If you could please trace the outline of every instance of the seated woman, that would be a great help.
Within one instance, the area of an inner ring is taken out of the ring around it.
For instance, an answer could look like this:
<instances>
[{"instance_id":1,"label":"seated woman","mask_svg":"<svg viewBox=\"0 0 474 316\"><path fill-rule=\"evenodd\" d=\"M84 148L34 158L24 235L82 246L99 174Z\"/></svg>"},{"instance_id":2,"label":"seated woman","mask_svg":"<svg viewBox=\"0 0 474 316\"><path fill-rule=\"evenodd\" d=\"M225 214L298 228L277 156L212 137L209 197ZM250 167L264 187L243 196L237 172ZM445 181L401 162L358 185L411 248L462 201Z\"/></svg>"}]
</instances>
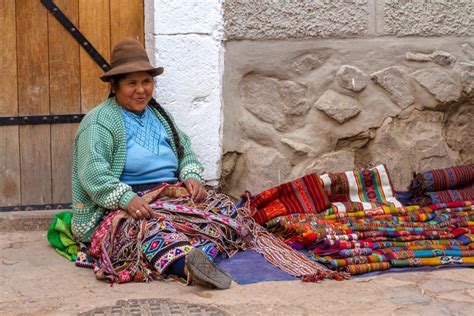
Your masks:
<instances>
[{"instance_id":1,"label":"seated woman","mask_svg":"<svg viewBox=\"0 0 474 316\"><path fill-rule=\"evenodd\" d=\"M159 277L175 276L187 282L222 289L228 288L232 282L230 276L216 266L201 249L193 247L185 234L176 229L168 222L155 216L154 211L140 193L166 183L174 184L181 181L195 202L203 201L207 194L203 185L202 172L203 168L191 148L188 137L176 127L170 115L153 99L154 77L162 74L163 68L151 65L143 46L135 39L123 39L113 49L111 59L111 69L102 76L101 80L110 83L111 89L110 97L87 114L82 121L75 137L72 179L73 208L72 231L78 241L92 244L96 253L107 246L102 240L94 241L94 236L106 233L112 236L123 236L124 241L130 233L123 224L113 226L113 220L110 216L113 210L123 210L122 215L114 217L132 218L147 225L145 236L138 238L140 243L136 255L149 261L145 264ZM130 276L123 274L118 281L129 281ZM107 262L98 260L98 264L106 266Z\"/></svg>"}]
</instances>

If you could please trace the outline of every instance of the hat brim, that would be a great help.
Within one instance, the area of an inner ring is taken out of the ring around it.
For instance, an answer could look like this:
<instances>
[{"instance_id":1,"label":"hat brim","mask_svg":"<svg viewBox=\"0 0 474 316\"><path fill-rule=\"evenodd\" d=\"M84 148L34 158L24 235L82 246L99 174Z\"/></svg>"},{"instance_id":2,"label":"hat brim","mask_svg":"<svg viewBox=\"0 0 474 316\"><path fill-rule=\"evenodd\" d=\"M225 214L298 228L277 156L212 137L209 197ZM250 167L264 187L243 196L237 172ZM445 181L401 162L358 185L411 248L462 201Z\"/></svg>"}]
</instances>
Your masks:
<instances>
[{"instance_id":1,"label":"hat brim","mask_svg":"<svg viewBox=\"0 0 474 316\"><path fill-rule=\"evenodd\" d=\"M137 62L130 63L115 67L104 74L99 78L105 82L109 82L114 76L144 71L150 73L154 77L162 74L165 68L161 67L155 67L149 63L145 61L135 61Z\"/></svg>"}]
</instances>

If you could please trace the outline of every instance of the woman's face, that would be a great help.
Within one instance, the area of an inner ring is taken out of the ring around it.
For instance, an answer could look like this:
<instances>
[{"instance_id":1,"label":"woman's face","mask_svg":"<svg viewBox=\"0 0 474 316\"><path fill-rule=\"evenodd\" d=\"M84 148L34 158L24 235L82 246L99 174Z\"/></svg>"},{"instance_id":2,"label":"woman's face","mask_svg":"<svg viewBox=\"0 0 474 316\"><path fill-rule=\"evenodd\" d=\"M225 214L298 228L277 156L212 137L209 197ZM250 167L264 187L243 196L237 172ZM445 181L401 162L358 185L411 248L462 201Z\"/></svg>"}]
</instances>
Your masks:
<instances>
[{"instance_id":1,"label":"woman's face","mask_svg":"<svg viewBox=\"0 0 474 316\"><path fill-rule=\"evenodd\" d=\"M154 81L152 76L146 72L134 72L126 75L124 78L119 81L115 96L118 103L120 105L129 111L137 114L142 113L152 97L154 88Z\"/></svg>"}]
</instances>

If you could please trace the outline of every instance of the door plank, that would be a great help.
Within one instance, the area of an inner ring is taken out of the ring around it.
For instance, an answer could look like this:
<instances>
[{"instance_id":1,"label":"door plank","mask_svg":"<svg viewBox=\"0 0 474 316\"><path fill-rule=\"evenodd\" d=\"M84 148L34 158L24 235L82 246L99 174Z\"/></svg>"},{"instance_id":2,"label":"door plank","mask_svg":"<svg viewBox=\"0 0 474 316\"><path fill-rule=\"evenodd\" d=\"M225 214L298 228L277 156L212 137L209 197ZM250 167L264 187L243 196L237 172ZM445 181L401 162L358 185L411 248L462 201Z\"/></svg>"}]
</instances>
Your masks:
<instances>
[{"instance_id":1,"label":"door plank","mask_svg":"<svg viewBox=\"0 0 474 316\"><path fill-rule=\"evenodd\" d=\"M48 29L47 16L48 12L42 5L40 1L34 0L23 0L17 1L16 10L16 20L21 29L17 31L18 77L19 115L34 115L49 114L49 78L48 55ZM50 125L27 125L20 127L20 149L21 191L22 204L42 204L51 202L51 172L50 137Z\"/></svg>"},{"instance_id":2,"label":"door plank","mask_svg":"<svg viewBox=\"0 0 474 316\"><path fill-rule=\"evenodd\" d=\"M17 25L21 26L21 30L18 30L17 35L18 73L18 91L19 115L34 115L49 114L49 84L48 49L48 34L47 11L38 0L17 0L16 11L16 15Z\"/></svg>"},{"instance_id":3,"label":"door plank","mask_svg":"<svg viewBox=\"0 0 474 316\"><path fill-rule=\"evenodd\" d=\"M143 44L144 42L144 4L143 0L113 0L111 3L111 48L124 37L131 37L137 39Z\"/></svg>"},{"instance_id":4,"label":"door plank","mask_svg":"<svg viewBox=\"0 0 474 316\"><path fill-rule=\"evenodd\" d=\"M3 50L0 54L0 72L5 79L0 86L0 116L18 116L17 72L16 35L15 4L15 0L0 0L0 41ZM2 126L0 129L0 206L18 205L21 201L19 141L19 131L18 126Z\"/></svg>"},{"instance_id":5,"label":"door plank","mask_svg":"<svg viewBox=\"0 0 474 316\"><path fill-rule=\"evenodd\" d=\"M15 10L15 0L0 0L0 42L2 46L0 56L0 72L4 78L8 78L8 80L4 80L0 86L0 116L13 116L18 114L17 89L17 66L16 43L16 33Z\"/></svg>"},{"instance_id":6,"label":"door plank","mask_svg":"<svg viewBox=\"0 0 474 316\"><path fill-rule=\"evenodd\" d=\"M79 28L84 35L106 60L110 61L110 7L109 0L79 0ZM83 49L80 50L81 95L81 108L83 113L93 108L104 100L105 100L108 94L108 84L101 81L98 77L104 73L99 67Z\"/></svg>"},{"instance_id":7,"label":"door plank","mask_svg":"<svg viewBox=\"0 0 474 316\"><path fill-rule=\"evenodd\" d=\"M79 113L80 109L80 76L79 53L79 44L69 33L56 19L53 15L48 13L49 45L49 61L50 83L50 104L51 114L66 114ZM78 0L56 0L55 3L74 25L78 25L79 17L79 4Z\"/></svg>"},{"instance_id":8,"label":"door plank","mask_svg":"<svg viewBox=\"0 0 474 316\"><path fill-rule=\"evenodd\" d=\"M19 156L19 143L18 126L1 126L0 131L0 206L20 205L21 201L20 165Z\"/></svg>"},{"instance_id":9,"label":"door plank","mask_svg":"<svg viewBox=\"0 0 474 316\"><path fill-rule=\"evenodd\" d=\"M71 202L71 175L73 150L72 145L78 125L70 123L68 124L55 124L51 125L51 156L53 166L52 171L52 199L54 203L67 203Z\"/></svg>"},{"instance_id":10,"label":"door plank","mask_svg":"<svg viewBox=\"0 0 474 316\"><path fill-rule=\"evenodd\" d=\"M21 179L22 205L35 204L42 204L51 203L51 167L50 134L50 125L27 125L20 127L20 142L21 164Z\"/></svg>"},{"instance_id":11,"label":"door plank","mask_svg":"<svg viewBox=\"0 0 474 316\"><path fill-rule=\"evenodd\" d=\"M56 19L53 15L48 14L49 40L50 97L50 104L51 114L67 114L80 113L80 68L79 51L80 47L78 43L60 23ZM52 177L52 203L66 203L71 202L71 179L72 157L72 142L78 124L53 124L51 127L51 155ZM79 0L56 0L55 3L70 20L73 24L77 26L79 21Z\"/></svg>"}]
</instances>

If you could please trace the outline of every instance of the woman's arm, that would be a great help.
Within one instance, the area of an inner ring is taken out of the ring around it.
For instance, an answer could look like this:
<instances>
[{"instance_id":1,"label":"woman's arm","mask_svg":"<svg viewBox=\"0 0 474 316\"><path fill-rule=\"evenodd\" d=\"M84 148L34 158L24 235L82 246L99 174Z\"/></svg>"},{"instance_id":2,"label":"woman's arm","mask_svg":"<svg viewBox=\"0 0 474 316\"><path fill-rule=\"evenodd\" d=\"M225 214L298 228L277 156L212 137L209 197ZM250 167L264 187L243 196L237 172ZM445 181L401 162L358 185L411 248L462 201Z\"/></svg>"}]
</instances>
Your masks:
<instances>
[{"instance_id":1,"label":"woman's arm","mask_svg":"<svg viewBox=\"0 0 474 316\"><path fill-rule=\"evenodd\" d=\"M112 133L100 124L92 124L81 132L76 139L78 151L78 176L83 188L94 202L100 206L107 209L126 209L131 200L136 196L129 185L120 182L119 177L121 170L112 170L113 152L113 147L114 139Z\"/></svg>"}]
</instances>

